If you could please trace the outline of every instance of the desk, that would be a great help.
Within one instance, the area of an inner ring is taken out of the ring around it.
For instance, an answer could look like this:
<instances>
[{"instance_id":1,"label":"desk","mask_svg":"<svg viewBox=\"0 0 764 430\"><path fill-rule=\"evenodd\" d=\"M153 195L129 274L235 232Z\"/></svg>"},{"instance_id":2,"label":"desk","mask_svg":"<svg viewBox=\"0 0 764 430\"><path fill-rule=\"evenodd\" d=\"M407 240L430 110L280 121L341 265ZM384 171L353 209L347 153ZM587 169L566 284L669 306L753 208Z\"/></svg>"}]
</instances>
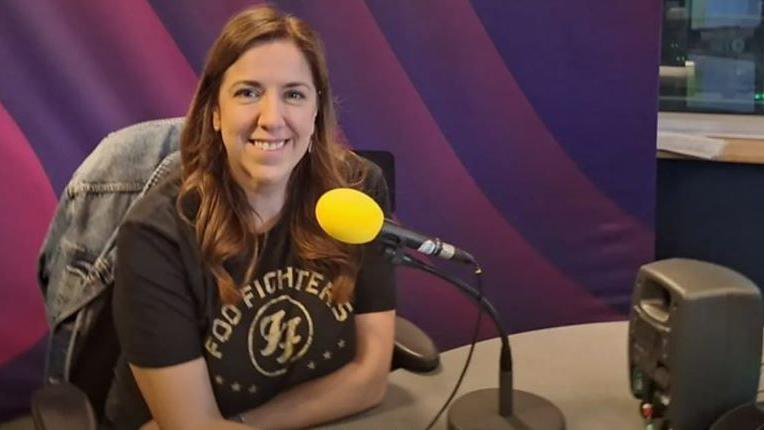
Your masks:
<instances>
[{"instance_id":1,"label":"desk","mask_svg":"<svg viewBox=\"0 0 764 430\"><path fill-rule=\"evenodd\" d=\"M764 164L764 118L758 115L710 114L675 112L658 112L658 131L672 132L709 137L724 140L726 144L720 155L714 161L741 163ZM684 156L661 151L658 151L658 158L689 158Z\"/></svg>"},{"instance_id":2,"label":"desk","mask_svg":"<svg viewBox=\"0 0 764 430\"><path fill-rule=\"evenodd\" d=\"M708 161L755 164L764 164L764 140L760 139L734 138L714 136L707 136L723 140L727 143L719 156ZM697 158L662 150L657 150L657 158L676 159L697 159Z\"/></svg>"},{"instance_id":3,"label":"desk","mask_svg":"<svg viewBox=\"0 0 764 430\"><path fill-rule=\"evenodd\" d=\"M542 396L551 401L564 413L567 430L643 430L644 426L638 414L639 401L632 397L629 390L627 363L627 321L560 327L528 332L509 336L513 355L515 387ZM468 350L467 346L441 353L441 368L432 373L423 375L397 370L391 373L388 392L382 404L373 410L318 428L326 430L419 430L424 429L450 393L463 366ZM483 388L498 387L498 362L500 343L497 337L477 344L472 362L459 393L464 393ZM30 417L2 425L2 429L33 430ZM441 430L446 429L446 411L434 429Z\"/></svg>"},{"instance_id":4,"label":"desk","mask_svg":"<svg viewBox=\"0 0 764 430\"><path fill-rule=\"evenodd\" d=\"M567 430L595 430L600 429L641 430L645 427L638 413L638 401L630 395L627 366L627 321L559 327L523 333L510 336L510 343L513 351L515 387L541 395L555 404L564 413ZM388 394L380 406L370 411L320 428L335 430L409 430L424 429L450 393L462 368L468 350L467 346L441 353L442 368L433 373L422 376L398 369L390 375ZM495 338L477 344L471 365L459 393L498 386L498 362L500 342ZM435 429L447 429L445 411Z\"/></svg>"}]
</instances>

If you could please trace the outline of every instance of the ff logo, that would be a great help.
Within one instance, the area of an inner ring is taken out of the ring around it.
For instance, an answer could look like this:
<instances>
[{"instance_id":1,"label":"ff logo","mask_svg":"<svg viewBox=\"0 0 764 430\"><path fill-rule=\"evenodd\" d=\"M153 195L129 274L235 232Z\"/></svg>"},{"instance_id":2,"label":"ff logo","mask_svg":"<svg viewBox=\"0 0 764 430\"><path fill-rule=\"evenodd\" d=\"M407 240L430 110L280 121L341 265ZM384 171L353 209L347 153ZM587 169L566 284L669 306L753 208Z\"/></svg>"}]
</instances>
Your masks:
<instances>
[{"instance_id":1,"label":"ff logo","mask_svg":"<svg viewBox=\"0 0 764 430\"><path fill-rule=\"evenodd\" d=\"M285 372L288 364L302 357L309 349L313 336L313 325L310 316L302 304L285 295L270 301L259 310L253 320L248 333L248 343L250 359L257 370L268 376L277 376Z\"/></svg>"}]
</instances>

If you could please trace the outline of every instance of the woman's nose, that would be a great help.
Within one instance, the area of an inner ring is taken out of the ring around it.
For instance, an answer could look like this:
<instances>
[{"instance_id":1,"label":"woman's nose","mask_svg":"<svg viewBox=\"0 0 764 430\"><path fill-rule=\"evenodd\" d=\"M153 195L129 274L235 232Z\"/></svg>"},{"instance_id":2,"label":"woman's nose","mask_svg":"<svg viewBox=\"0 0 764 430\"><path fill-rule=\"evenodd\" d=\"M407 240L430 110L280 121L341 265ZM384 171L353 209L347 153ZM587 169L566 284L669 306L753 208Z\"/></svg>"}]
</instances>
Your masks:
<instances>
[{"instance_id":1,"label":"woman's nose","mask_svg":"<svg viewBox=\"0 0 764 430\"><path fill-rule=\"evenodd\" d=\"M260 109L258 121L258 125L264 128L277 128L283 126L285 123L284 119L283 106L278 97L266 95L260 100Z\"/></svg>"}]
</instances>

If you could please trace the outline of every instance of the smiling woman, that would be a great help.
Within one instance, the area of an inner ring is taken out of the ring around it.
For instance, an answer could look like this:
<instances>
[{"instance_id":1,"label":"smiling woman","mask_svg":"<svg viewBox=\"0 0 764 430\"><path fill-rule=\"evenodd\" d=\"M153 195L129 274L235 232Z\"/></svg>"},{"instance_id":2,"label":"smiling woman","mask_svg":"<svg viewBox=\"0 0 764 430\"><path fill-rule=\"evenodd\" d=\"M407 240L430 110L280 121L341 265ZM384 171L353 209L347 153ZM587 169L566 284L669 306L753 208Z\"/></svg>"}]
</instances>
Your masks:
<instances>
[{"instance_id":1,"label":"smiling woman","mask_svg":"<svg viewBox=\"0 0 764 430\"><path fill-rule=\"evenodd\" d=\"M395 307L392 268L375 245L353 246L338 243L322 232L314 216L317 198L334 187L354 187L366 191L388 210L387 189L380 171L335 142L336 122L323 51L317 36L304 22L267 6L244 10L228 22L210 52L181 137L181 168L153 189L131 209L119 231L114 300L114 319L122 351L105 411L109 424L118 429L153 428L171 429L240 428L242 422L258 428L302 428L366 409L382 400L392 353Z\"/></svg>"},{"instance_id":2,"label":"smiling woman","mask_svg":"<svg viewBox=\"0 0 764 430\"><path fill-rule=\"evenodd\" d=\"M289 175L308 150L314 130L317 111L317 97L309 65L304 56L295 44L286 40L277 40L258 44L250 48L225 72L219 95L219 104L213 113L213 128L220 132L227 151L231 173L248 194L250 202L260 215L266 218L272 217L280 205L278 201L267 208L256 195L271 194L284 195Z\"/></svg>"}]
</instances>

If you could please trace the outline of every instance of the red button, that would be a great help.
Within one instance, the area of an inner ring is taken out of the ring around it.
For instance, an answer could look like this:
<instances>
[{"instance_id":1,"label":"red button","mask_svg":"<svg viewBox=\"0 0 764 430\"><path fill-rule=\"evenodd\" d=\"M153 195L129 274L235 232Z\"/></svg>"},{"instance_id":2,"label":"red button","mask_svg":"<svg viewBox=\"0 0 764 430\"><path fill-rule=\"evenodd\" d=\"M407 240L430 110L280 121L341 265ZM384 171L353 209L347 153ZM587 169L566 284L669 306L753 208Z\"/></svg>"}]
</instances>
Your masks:
<instances>
[{"instance_id":1,"label":"red button","mask_svg":"<svg viewBox=\"0 0 764 430\"><path fill-rule=\"evenodd\" d=\"M645 419L650 419L653 415L653 407L651 404L647 403L643 403L641 406L641 410L642 414Z\"/></svg>"}]
</instances>

